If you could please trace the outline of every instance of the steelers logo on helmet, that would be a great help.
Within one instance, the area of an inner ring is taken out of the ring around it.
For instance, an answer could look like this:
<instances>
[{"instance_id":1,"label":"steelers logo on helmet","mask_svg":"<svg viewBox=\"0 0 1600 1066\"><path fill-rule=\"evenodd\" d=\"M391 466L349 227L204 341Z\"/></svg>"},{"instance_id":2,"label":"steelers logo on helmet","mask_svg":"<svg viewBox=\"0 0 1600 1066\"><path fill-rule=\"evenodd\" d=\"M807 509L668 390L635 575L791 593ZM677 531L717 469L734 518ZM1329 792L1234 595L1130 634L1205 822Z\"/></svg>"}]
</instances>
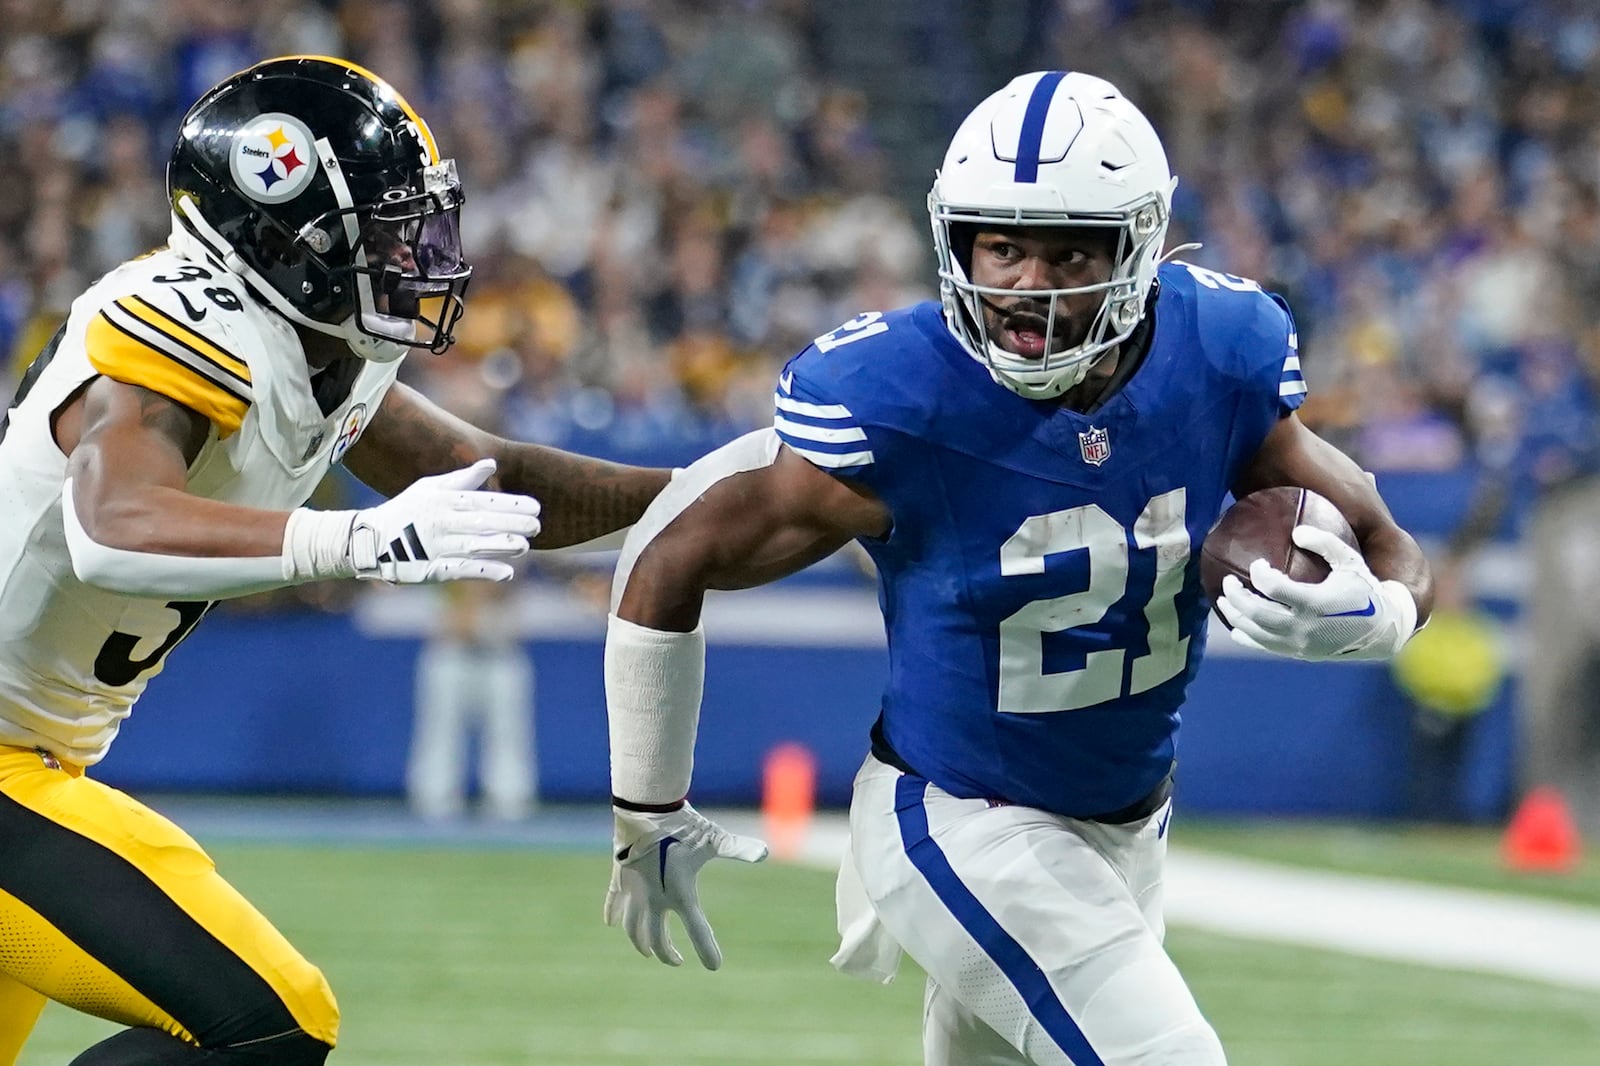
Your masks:
<instances>
[{"instance_id":1,"label":"steelers logo on helmet","mask_svg":"<svg viewBox=\"0 0 1600 1066\"><path fill-rule=\"evenodd\" d=\"M258 202L272 204L283 203L296 197L309 185L318 165L313 138L307 126L297 118L283 113L266 113L243 125L235 136L230 156L230 165L235 184L245 195Z\"/></svg>"}]
</instances>

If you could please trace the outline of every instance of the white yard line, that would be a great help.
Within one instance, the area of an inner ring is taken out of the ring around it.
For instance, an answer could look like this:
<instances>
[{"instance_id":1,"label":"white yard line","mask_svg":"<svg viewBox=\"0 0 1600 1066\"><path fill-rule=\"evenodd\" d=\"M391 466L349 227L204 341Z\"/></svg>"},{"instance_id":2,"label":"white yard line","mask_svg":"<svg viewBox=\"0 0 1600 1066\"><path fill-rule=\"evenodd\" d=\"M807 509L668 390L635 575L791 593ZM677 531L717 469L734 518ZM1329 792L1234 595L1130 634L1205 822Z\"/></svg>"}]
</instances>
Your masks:
<instances>
[{"instance_id":1,"label":"white yard line","mask_svg":"<svg viewBox=\"0 0 1600 1066\"><path fill-rule=\"evenodd\" d=\"M1165 906L1168 923L1242 938L1298 945L1434 967L1499 974L1589 990L1600 990L1600 910L1496 893L1292 867L1174 847L1168 859ZM815 820L793 861L834 869L848 844L843 817L822 816ZM734 832L762 833L760 818L747 812L717 814Z\"/></svg>"},{"instance_id":2,"label":"white yard line","mask_svg":"<svg viewBox=\"0 0 1600 1066\"><path fill-rule=\"evenodd\" d=\"M1436 967L1499 974L1600 991L1600 910L1503 894L1283 866L1175 848L1168 861L1165 910L1170 923L1245 938L1295 944Z\"/></svg>"}]
</instances>

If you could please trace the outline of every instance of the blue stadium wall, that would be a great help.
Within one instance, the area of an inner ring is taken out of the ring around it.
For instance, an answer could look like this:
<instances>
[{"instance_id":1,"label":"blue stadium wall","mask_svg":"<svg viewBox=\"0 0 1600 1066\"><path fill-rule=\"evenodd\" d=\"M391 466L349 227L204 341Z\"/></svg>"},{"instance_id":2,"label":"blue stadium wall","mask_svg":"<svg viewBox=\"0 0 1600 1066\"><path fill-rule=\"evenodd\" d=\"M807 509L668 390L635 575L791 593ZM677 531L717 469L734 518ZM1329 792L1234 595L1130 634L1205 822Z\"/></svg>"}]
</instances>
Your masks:
<instances>
[{"instance_id":1,"label":"blue stadium wall","mask_svg":"<svg viewBox=\"0 0 1600 1066\"><path fill-rule=\"evenodd\" d=\"M375 590L352 615L213 613L169 658L97 775L135 791L228 791L400 795L412 716L415 661L436 604L424 590ZM1188 811L1400 818L1410 812L1420 754L1411 711L1383 664L1315 665L1241 654L1226 638L1214 639L1186 706L1180 745L1180 798ZM830 580L794 581L765 591L717 595L707 606L708 678L697 756L695 795L700 802L750 804L759 798L762 756L778 743L798 740L817 755L821 802L841 806L864 753L886 666L873 590L836 572ZM603 801L608 781L602 678L603 611L551 585L528 587L519 602L523 636L537 674L535 752L543 797L555 801ZM1504 812L1513 788L1514 732L1509 684L1488 711L1466 725L1446 805L1463 818L1492 819Z\"/></svg>"},{"instance_id":2,"label":"blue stadium wall","mask_svg":"<svg viewBox=\"0 0 1600 1066\"><path fill-rule=\"evenodd\" d=\"M410 726L417 636L373 636L358 617L300 614L258 616L218 613L176 651L97 775L132 790L290 792L386 795L401 792ZM1180 750L1181 799L1189 811L1398 818L1410 812L1418 752L1410 709L1382 664L1317 665L1235 655L1225 640L1214 644L1185 708ZM719 626L711 616L707 688L698 748L695 796L702 802L750 804L759 797L761 759L776 743L798 740L817 756L821 802L842 805L861 759L885 672L882 647L834 644L780 645L751 642L747 626ZM569 637L547 632L525 642L536 664L536 758L543 796L551 800L604 800L608 782L599 616ZM1448 807L1471 820L1500 816L1511 791L1513 735L1508 688L1488 711L1468 724ZM794 608L776 594L754 609L783 613ZM858 608L875 625L875 605L861 598Z\"/></svg>"}]
</instances>

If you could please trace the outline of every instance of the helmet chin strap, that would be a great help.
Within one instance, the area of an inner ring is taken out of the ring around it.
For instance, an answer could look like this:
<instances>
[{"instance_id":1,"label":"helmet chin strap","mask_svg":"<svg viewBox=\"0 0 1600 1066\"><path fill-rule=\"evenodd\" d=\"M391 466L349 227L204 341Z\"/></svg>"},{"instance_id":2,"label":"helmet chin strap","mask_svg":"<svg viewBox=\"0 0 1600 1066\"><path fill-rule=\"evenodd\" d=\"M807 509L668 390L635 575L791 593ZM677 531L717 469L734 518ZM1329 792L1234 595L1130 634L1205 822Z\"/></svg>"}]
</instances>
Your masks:
<instances>
[{"instance_id":1,"label":"helmet chin strap","mask_svg":"<svg viewBox=\"0 0 1600 1066\"><path fill-rule=\"evenodd\" d=\"M362 359L376 363L390 363L398 360L410 351L410 346L397 341L373 335L373 319L384 325L403 323L407 320L374 314L362 315L372 332L364 331L357 325L357 317L354 313L345 323L343 335L352 352Z\"/></svg>"},{"instance_id":2,"label":"helmet chin strap","mask_svg":"<svg viewBox=\"0 0 1600 1066\"><path fill-rule=\"evenodd\" d=\"M996 357L1004 358L1015 354L1006 351L992 341L987 341L991 356L988 368L991 376L996 382L1029 399L1052 399L1062 395L1082 382L1087 376L1090 370L1113 349L1109 348L1091 358L1062 367L1054 376L1044 383L1035 384L1014 379L999 368L992 360Z\"/></svg>"}]
</instances>

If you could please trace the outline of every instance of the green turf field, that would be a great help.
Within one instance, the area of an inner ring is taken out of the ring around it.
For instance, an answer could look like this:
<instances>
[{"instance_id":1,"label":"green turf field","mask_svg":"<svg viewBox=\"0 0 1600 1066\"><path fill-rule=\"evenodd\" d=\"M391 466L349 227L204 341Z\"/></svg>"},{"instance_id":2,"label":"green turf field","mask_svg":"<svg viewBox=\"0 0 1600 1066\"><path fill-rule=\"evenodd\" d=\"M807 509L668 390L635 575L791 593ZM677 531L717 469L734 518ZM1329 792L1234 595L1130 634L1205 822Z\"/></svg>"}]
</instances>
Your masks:
<instances>
[{"instance_id":1,"label":"green turf field","mask_svg":"<svg viewBox=\"0 0 1600 1066\"><path fill-rule=\"evenodd\" d=\"M1558 874L1519 872L1506 869L1500 858L1501 830L1483 827L1266 820L1235 822L1189 820L1174 829L1174 842L1182 846L1229 853L1268 861L1518 894L1600 907L1600 862L1591 854L1581 860L1573 872ZM1600 1050L1593 1061L1600 1063Z\"/></svg>"},{"instance_id":2,"label":"green turf field","mask_svg":"<svg viewBox=\"0 0 1600 1066\"><path fill-rule=\"evenodd\" d=\"M386 849L234 844L213 849L221 867L328 975L342 1003L344 1038L332 1061L347 1066L516 1066L527 1064L901 1064L917 1064L921 979L911 970L885 988L837 976L824 961L832 950L832 877L825 872L778 865L712 868L703 893L728 959L723 971L709 975L690 963L678 972L637 956L619 932L602 927L598 917L607 871L604 853ZM1600 1060L1600 1007L1593 994L1498 978L1453 973L1175 930L1168 943L1228 1048L1232 1066L1453 1066L1592 1066ZM19 1066L60 1066L110 1028L51 1005Z\"/></svg>"}]
</instances>

